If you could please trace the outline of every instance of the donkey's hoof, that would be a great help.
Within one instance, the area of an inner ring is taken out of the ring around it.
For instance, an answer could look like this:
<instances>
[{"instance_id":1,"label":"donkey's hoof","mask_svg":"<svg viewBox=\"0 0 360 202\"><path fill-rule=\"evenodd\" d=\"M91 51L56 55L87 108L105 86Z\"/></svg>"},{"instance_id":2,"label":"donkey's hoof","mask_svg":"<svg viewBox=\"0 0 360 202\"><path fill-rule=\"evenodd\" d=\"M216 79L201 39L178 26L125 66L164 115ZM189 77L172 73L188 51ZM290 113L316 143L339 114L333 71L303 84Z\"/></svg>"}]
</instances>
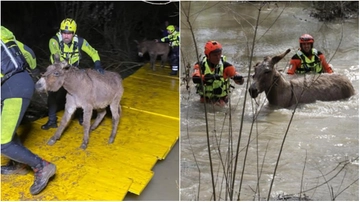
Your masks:
<instances>
[{"instance_id":1,"label":"donkey's hoof","mask_svg":"<svg viewBox=\"0 0 360 202\"><path fill-rule=\"evenodd\" d=\"M82 143L80 147L81 149L85 150L87 148L87 144L83 143Z\"/></svg>"},{"instance_id":2,"label":"donkey's hoof","mask_svg":"<svg viewBox=\"0 0 360 202\"><path fill-rule=\"evenodd\" d=\"M110 144L112 144L114 142L114 138L110 138L108 142Z\"/></svg>"},{"instance_id":3,"label":"donkey's hoof","mask_svg":"<svg viewBox=\"0 0 360 202\"><path fill-rule=\"evenodd\" d=\"M47 144L50 145L54 145L56 141L57 140L55 140L52 138L48 140Z\"/></svg>"}]
</instances>

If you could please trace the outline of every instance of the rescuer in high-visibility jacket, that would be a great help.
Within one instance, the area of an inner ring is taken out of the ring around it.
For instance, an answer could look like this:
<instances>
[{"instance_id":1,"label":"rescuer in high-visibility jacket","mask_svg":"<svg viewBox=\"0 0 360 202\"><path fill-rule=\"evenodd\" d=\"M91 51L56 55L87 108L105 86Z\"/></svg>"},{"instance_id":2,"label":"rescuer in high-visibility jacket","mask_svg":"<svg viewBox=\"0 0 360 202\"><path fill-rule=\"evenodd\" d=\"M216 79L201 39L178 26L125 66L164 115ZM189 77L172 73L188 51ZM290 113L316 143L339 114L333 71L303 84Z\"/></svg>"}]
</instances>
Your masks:
<instances>
[{"instance_id":1,"label":"rescuer in high-visibility jacket","mask_svg":"<svg viewBox=\"0 0 360 202\"><path fill-rule=\"evenodd\" d=\"M208 41L205 45L205 51L204 49L205 56L200 63L196 63L194 67L194 72L192 76L193 82L196 83L197 92L200 96L200 102L210 102L220 106L225 106L228 101L228 97L230 85L230 78L234 80L236 84L241 85L244 83L244 78L238 73L233 65L226 61L226 57L222 55L222 46L219 42L215 41ZM202 75L203 85L201 85L201 79L200 75Z\"/></svg>"},{"instance_id":2,"label":"rescuer in high-visibility jacket","mask_svg":"<svg viewBox=\"0 0 360 202\"><path fill-rule=\"evenodd\" d=\"M299 38L300 48L295 55L291 58L289 67L287 73L288 74L294 74L315 73L322 73L324 72L329 73L333 73L333 71L331 65L327 63L324 54L314 48L313 47L314 39L311 35L307 34L304 34Z\"/></svg>"},{"instance_id":3,"label":"rescuer in high-visibility jacket","mask_svg":"<svg viewBox=\"0 0 360 202\"><path fill-rule=\"evenodd\" d=\"M25 68L36 69L36 60L34 52L28 47L16 39L12 32L3 26L1 26L1 129L1 154L11 160L5 165L1 166L1 174L5 175L14 174L25 174L29 172L29 166L34 172L35 178L33 183L30 188L30 193L35 195L41 192L47 186L49 179L56 173L56 166L40 157L24 147L16 133L16 131L22 120L29 105L34 92L34 82Z\"/></svg>"},{"instance_id":4,"label":"rescuer in high-visibility jacket","mask_svg":"<svg viewBox=\"0 0 360 202\"><path fill-rule=\"evenodd\" d=\"M160 39L161 42L169 43L170 49L171 47L170 55L170 59L172 71L171 71L170 75L176 76L178 72L179 68L179 53L180 39L180 35L179 31L177 31L174 25L170 25L166 27L168 35ZM158 41L156 42L160 41L156 39L155 41Z\"/></svg>"},{"instance_id":5,"label":"rescuer in high-visibility jacket","mask_svg":"<svg viewBox=\"0 0 360 202\"><path fill-rule=\"evenodd\" d=\"M50 56L50 60L53 65L54 61L54 57L57 53L60 57L60 61L66 60L73 66L78 67L80 62L81 56L81 51L83 51L89 55L92 59L94 63L94 69L103 75L104 71L102 68L99 55L96 49L92 48L92 46L83 38L76 35L77 25L75 21L70 18L66 18L61 22L60 27L60 31L56 35L51 38L49 42ZM42 130L47 130L50 128L57 128L57 119L56 115L57 107L57 97L66 94L63 86L59 91L55 92L49 92L47 101L48 107L48 122L41 126ZM83 116L82 109L77 109L77 115L81 126L83 121Z\"/></svg>"}]
</instances>

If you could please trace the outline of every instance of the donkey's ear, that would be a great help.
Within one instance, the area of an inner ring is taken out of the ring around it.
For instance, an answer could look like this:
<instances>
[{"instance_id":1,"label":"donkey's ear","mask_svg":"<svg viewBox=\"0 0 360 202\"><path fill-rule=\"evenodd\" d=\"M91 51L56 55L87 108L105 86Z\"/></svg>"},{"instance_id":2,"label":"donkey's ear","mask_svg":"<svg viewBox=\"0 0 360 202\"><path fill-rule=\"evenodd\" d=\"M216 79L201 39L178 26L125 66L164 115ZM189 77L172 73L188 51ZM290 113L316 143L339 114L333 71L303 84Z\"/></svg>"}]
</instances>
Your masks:
<instances>
[{"instance_id":1,"label":"donkey's ear","mask_svg":"<svg viewBox=\"0 0 360 202\"><path fill-rule=\"evenodd\" d=\"M60 55L57 53L53 55L54 61L56 63L60 63Z\"/></svg>"},{"instance_id":2,"label":"donkey's ear","mask_svg":"<svg viewBox=\"0 0 360 202\"><path fill-rule=\"evenodd\" d=\"M278 56L274 56L271 60L272 65L274 65L278 63L282 58L283 57Z\"/></svg>"},{"instance_id":3,"label":"donkey's ear","mask_svg":"<svg viewBox=\"0 0 360 202\"><path fill-rule=\"evenodd\" d=\"M283 54L276 56L275 56L271 59L271 63L274 65L279 62L279 61L285 57L285 55L289 53L290 51L290 49L287 49Z\"/></svg>"}]
</instances>

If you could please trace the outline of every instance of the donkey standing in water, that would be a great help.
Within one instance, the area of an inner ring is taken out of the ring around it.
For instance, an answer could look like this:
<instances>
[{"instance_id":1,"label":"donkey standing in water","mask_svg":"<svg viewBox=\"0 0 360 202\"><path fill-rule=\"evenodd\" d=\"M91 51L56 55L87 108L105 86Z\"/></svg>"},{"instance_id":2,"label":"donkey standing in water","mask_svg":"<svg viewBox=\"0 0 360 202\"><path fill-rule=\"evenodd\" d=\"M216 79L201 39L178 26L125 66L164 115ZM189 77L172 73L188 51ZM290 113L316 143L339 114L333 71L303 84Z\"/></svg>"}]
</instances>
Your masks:
<instances>
[{"instance_id":1,"label":"donkey standing in water","mask_svg":"<svg viewBox=\"0 0 360 202\"><path fill-rule=\"evenodd\" d=\"M314 75L308 75L287 81L273 66L280 61L286 54L290 52L290 48L287 51L280 55L271 58L267 56L260 64L260 62L255 65L255 73L253 76L253 82L249 88L249 92L252 98L256 98L261 93L265 91L269 104L285 108L289 107L297 103L311 103L317 100L326 101L333 101L348 98L354 95L354 89L350 81L346 76L337 74L328 74L326 73Z\"/></svg>"},{"instance_id":2,"label":"donkey standing in water","mask_svg":"<svg viewBox=\"0 0 360 202\"><path fill-rule=\"evenodd\" d=\"M138 50L138 54L141 58L147 51L150 57L150 62L152 70L155 71L155 62L157 58L158 55L161 55L161 67L164 67L165 63L167 60L170 49L169 44L167 43L162 43L149 40L143 40L143 41L139 43L139 42L135 40L135 41L138 45L137 46Z\"/></svg>"},{"instance_id":3,"label":"donkey standing in water","mask_svg":"<svg viewBox=\"0 0 360 202\"><path fill-rule=\"evenodd\" d=\"M106 107L110 105L110 109L112 114L112 129L109 141L109 143L113 143L116 135L118 125L121 115L121 110L120 101L124 91L121 76L115 72L105 71L103 75L92 69L81 70L75 67L71 66L65 61L59 62L59 58L57 57L54 64L47 67L47 70L37 82L35 86L36 90L40 92L53 91L57 91L62 85L67 91L65 109L60 125L54 136L52 136L48 142L48 145L53 145L61 136L64 130L68 124L73 114L77 108L82 108L84 111L83 120L84 134L83 141L81 145L81 149L86 149L89 141L89 136L90 130L96 129L106 114ZM90 125L93 109L97 109L97 116L90 129Z\"/></svg>"}]
</instances>

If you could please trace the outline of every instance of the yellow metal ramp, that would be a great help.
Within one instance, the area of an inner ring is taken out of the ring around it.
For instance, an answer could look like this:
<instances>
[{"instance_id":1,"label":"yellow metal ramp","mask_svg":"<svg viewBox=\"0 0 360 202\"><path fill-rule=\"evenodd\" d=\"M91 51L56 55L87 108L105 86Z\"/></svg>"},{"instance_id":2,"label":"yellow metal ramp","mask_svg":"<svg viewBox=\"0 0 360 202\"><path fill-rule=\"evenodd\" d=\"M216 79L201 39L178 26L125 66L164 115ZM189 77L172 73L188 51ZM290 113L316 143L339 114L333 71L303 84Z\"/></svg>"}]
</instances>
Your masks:
<instances>
[{"instance_id":1,"label":"yellow metal ramp","mask_svg":"<svg viewBox=\"0 0 360 202\"><path fill-rule=\"evenodd\" d=\"M121 101L122 109L122 114L116 138L113 144L108 144L111 128L111 116L109 112L97 129L91 132L88 146L86 150L80 149L83 136L83 128L79 125L77 120L73 119L59 140L52 146L46 145L49 138L55 133L56 129L43 130L39 127L47 121L47 117L38 120L29 124L23 125L19 128L18 132L25 146L41 157L57 165L57 171L55 176L41 193L35 196L30 195L29 189L34 180L33 171L26 175L1 175L1 200L33 200L123 200L128 192L140 195L154 175L152 169L158 160L165 159L179 137L179 77L168 76L169 70L158 67L156 71L151 71L148 63L132 75L124 79L123 83L125 91ZM2 165L7 163L7 158L1 157ZM56 115L61 119L63 110Z\"/></svg>"}]
</instances>

